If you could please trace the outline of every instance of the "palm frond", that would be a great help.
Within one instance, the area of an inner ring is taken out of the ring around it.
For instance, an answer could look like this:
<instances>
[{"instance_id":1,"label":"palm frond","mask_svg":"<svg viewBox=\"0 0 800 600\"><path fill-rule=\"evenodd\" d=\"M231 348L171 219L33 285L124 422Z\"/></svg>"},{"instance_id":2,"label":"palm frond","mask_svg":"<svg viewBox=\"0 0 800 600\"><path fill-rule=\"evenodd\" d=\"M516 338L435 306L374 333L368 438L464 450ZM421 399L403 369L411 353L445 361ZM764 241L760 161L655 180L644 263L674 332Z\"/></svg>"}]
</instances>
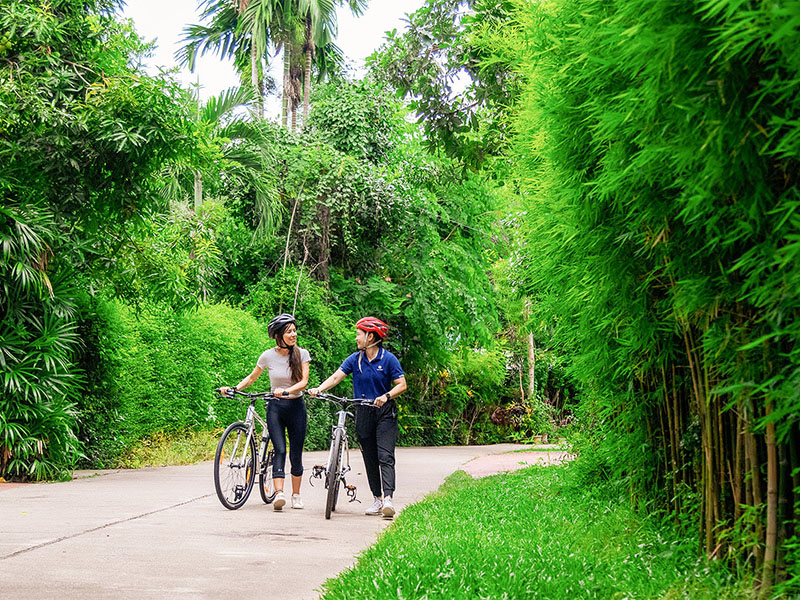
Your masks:
<instances>
[{"instance_id":1,"label":"palm frond","mask_svg":"<svg viewBox=\"0 0 800 600\"><path fill-rule=\"evenodd\" d=\"M232 57L241 50L240 40L236 32L238 20L237 12L230 2L218 0L206 2L206 7L201 16L203 20L211 17L211 22L207 25L190 25L184 28L183 47L175 53L175 57L181 66L189 66L190 70L194 70L196 59L209 51L215 52L223 59Z\"/></svg>"},{"instance_id":2,"label":"palm frond","mask_svg":"<svg viewBox=\"0 0 800 600\"><path fill-rule=\"evenodd\" d=\"M210 123L217 123L226 115L236 107L250 104L254 99L255 94L253 89L249 86L233 87L223 91L218 96L210 98L201 109L200 118L203 122Z\"/></svg>"},{"instance_id":3,"label":"palm frond","mask_svg":"<svg viewBox=\"0 0 800 600\"><path fill-rule=\"evenodd\" d=\"M256 46L256 52L258 56L265 56L269 45L274 36L273 32L282 20L281 15L277 14L275 1L270 0L251 0L241 18L236 31L238 35L249 38Z\"/></svg>"}]
</instances>

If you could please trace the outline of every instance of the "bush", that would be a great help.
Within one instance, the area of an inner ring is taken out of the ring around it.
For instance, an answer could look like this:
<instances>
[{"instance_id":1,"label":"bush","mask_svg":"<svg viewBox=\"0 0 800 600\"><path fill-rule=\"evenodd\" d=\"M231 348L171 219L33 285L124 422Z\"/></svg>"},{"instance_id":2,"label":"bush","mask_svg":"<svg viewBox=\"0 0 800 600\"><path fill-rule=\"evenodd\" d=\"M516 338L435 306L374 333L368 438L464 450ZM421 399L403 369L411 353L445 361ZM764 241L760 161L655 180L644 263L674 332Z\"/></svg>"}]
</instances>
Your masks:
<instances>
[{"instance_id":1,"label":"bush","mask_svg":"<svg viewBox=\"0 0 800 600\"><path fill-rule=\"evenodd\" d=\"M85 305L81 327L86 344L81 363L87 374L87 393L80 401L80 437L86 445L86 463L96 467L112 466L119 455L143 438L158 432L171 433L190 427L202 429L217 426L242 418L244 409L241 403L215 396L212 389L224 384L233 385L251 371L259 353L271 345L264 327L244 312L224 305L207 305L190 312L176 313L154 306L143 307L138 313L118 301L93 299ZM268 390L268 380L262 378L252 389L256 391Z\"/></svg>"}]
</instances>

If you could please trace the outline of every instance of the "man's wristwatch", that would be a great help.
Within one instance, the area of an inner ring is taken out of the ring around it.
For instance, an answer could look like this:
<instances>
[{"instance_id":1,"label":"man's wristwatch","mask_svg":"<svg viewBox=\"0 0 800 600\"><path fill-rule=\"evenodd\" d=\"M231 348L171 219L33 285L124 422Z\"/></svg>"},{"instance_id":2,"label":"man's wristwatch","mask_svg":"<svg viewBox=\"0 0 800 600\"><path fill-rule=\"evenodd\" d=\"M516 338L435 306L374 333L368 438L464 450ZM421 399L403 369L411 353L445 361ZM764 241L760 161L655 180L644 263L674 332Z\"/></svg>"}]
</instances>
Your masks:
<instances>
[{"instance_id":1,"label":"man's wristwatch","mask_svg":"<svg viewBox=\"0 0 800 600\"><path fill-rule=\"evenodd\" d=\"M385 394L386 398L386 402L389 402L387 401L391 400L391 394L390 392L386 392Z\"/></svg>"}]
</instances>

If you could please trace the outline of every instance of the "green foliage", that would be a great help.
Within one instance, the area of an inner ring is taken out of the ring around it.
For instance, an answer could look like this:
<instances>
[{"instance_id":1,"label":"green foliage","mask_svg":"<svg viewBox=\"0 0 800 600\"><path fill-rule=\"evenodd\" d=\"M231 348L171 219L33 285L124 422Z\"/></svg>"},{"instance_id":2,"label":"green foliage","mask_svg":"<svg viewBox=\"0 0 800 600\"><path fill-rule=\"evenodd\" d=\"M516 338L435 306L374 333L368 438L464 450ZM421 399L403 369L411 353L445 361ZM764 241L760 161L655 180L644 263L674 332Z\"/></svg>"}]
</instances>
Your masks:
<instances>
[{"instance_id":1,"label":"green foliage","mask_svg":"<svg viewBox=\"0 0 800 600\"><path fill-rule=\"evenodd\" d=\"M474 481L460 470L446 480L440 490L418 503L407 507L376 544L361 555L356 565L323 585L323 599L363 597L386 598L641 598L746 599L756 597L748 581L737 583L721 564L710 564L696 558L693 544L682 539L668 526L664 526L655 519L635 513L621 498L575 485L570 468L533 468Z\"/></svg>"},{"instance_id":2,"label":"green foliage","mask_svg":"<svg viewBox=\"0 0 800 600\"><path fill-rule=\"evenodd\" d=\"M71 298L75 291L63 277L64 269L48 269L55 230L52 213L42 206L0 206L0 345L0 365L3 375L0 390L0 477L36 480L63 476L78 456L80 447L74 434L75 420L74 402L77 396L80 379L74 365L74 353L78 340L72 318L74 309Z\"/></svg>"},{"instance_id":3,"label":"green foliage","mask_svg":"<svg viewBox=\"0 0 800 600\"><path fill-rule=\"evenodd\" d=\"M223 205L208 201L195 211L189 211L185 205L175 203L168 214L154 216L145 224L132 230L130 234L130 243L120 250L115 258L115 267L128 273L126 277L112 280L110 287L118 297L132 298L134 302L148 300L180 308L190 308L210 298L224 267L222 252L217 243L217 232L228 214Z\"/></svg>"},{"instance_id":4,"label":"green foliage","mask_svg":"<svg viewBox=\"0 0 800 600\"><path fill-rule=\"evenodd\" d=\"M222 385L232 385L252 370L258 355L271 345L265 329L244 312L221 305L205 305L193 311L179 313L147 305L137 314L120 302L92 299L84 312L86 319L82 324L86 339L91 341L83 356L83 364L92 377L87 384L87 392L79 404L81 411L81 439L85 442L87 459L95 467L114 466L121 453L146 437L155 434L180 432L190 427L200 429L218 427L242 418L245 407L239 402L214 396L213 389ZM268 389L268 382L259 381L252 391Z\"/></svg>"},{"instance_id":5,"label":"green foliage","mask_svg":"<svg viewBox=\"0 0 800 600\"><path fill-rule=\"evenodd\" d=\"M0 107L0 188L3 244L2 275L4 289L0 335L3 374L1 463L3 475L38 479L55 476L74 464L79 449L73 432L75 417L72 405L79 391L80 377L73 361L77 340L74 316L75 288L115 279L129 280L129 271L115 268L119 249L124 246L134 225L152 209L151 178L167 160L188 149L191 130L180 90L172 81L142 77L130 67L129 58L146 49L130 29L110 16L115 3L102 1L56 3L30 0L0 3L0 30L5 36L0 63Z\"/></svg>"},{"instance_id":6,"label":"green foliage","mask_svg":"<svg viewBox=\"0 0 800 600\"><path fill-rule=\"evenodd\" d=\"M117 462L120 468L138 468L156 466L163 466L193 464L202 461L210 461L214 459L217 446L223 428L207 430L188 429L167 434L159 432L142 439L135 445L124 452Z\"/></svg>"},{"instance_id":7,"label":"green foliage","mask_svg":"<svg viewBox=\"0 0 800 600\"><path fill-rule=\"evenodd\" d=\"M408 17L408 27L401 35L395 30L388 32L386 42L366 61L376 80L392 85L400 97L410 97L409 105L424 128L428 148L437 153L442 151L474 168L481 166L488 157L498 155L507 142L508 131L505 111L518 91L517 77L502 55L472 42L472 36L497 36L500 40L505 35L503 26L510 20L512 2L491 0L429 0Z\"/></svg>"},{"instance_id":8,"label":"green foliage","mask_svg":"<svg viewBox=\"0 0 800 600\"><path fill-rule=\"evenodd\" d=\"M337 80L316 87L313 96L314 107L310 115L308 126L314 136L347 155L378 164L397 146L400 129L399 103L391 99L383 87L365 79L353 83Z\"/></svg>"},{"instance_id":9,"label":"green foliage","mask_svg":"<svg viewBox=\"0 0 800 600\"><path fill-rule=\"evenodd\" d=\"M547 342L569 359L570 373L579 383L585 404L577 419L588 429L584 442L597 480L626 486L635 500L680 513L699 506L681 501L683 485L703 499L697 517L708 554L728 544L746 494L756 478L764 490L767 475L759 461L731 476L730 463L742 459L740 443L751 438L761 458L767 454L766 424L775 423L781 476L771 481L786 507L797 506L789 472L798 468L795 444L798 430L798 364L800 264L797 260L799 127L788 115L798 113L798 96L791 91L800 80L796 3L593 1L554 0L519 4L503 47L493 35L472 41L512 65L523 80L515 117L514 170L522 210L513 225L516 239L508 270L518 294L532 298L531 320L546 324ZM797 521L796 509L787 509L778 517L793 532ZM752 524L760 538L756 555L776 542L763 536L764 526ZM748 556L733 544L730 556ZM764 590L772 583L766 569Z\"/></svg>"}]
</instances>

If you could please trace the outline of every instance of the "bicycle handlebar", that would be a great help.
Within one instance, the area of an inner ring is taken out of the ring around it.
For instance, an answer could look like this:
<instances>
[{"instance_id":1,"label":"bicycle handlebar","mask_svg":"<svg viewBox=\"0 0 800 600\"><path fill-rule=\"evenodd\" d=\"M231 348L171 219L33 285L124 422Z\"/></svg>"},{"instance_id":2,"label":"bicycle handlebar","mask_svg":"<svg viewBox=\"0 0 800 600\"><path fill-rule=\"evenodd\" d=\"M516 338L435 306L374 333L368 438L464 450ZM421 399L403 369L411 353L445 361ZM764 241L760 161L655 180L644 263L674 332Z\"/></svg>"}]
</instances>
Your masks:
<instances>
[{"instance_id":1,"label":"bicycle handlebar","mask_svg":"<svg viewBox=\"0 0 800 600\"><path fill-rule=\"evenodd\" d=\"M227 393L223 397L234 399L236 395L241 396L250 399L269 399L280 398L276 396L271 392L247 393L232 388L228 388ZM219 393L221 388L215 388L215 392Z\"/></svg>"},{"instance_id":2,"label":"bicycle handlebar","mask_svg":"<svg viewBox=\"0 0 800 600\"><path fill-rule=\"evenodd\" d=\"M322 392L315 396L308 396L311 398L317 398L331 402L342 404L346 404L347 403L355 405L375 406L374 400L359 399L339 397L335 395L323 392Z\"/></svg>"},{"instance_id":3,"label":"bicycle handlebar","mask_svg":"<svg viewBox=\"0 0 800 600\"><path fill-rule=\"evenodd\" d=\"M371 406L375 407L374 400L347 398L337 396L329 393L322 392L315 396L308 396L311 398L317 398L331 402L342 404L351 404L356 405ZM241 396L250 399L269 399L282 398L286 396L276 396L271 392L249 393L240 391L229 387L224 397L232 399L236 396ZM215 392L219 393L221 388L215 388Z\"/></svg>"}]
</instances>

